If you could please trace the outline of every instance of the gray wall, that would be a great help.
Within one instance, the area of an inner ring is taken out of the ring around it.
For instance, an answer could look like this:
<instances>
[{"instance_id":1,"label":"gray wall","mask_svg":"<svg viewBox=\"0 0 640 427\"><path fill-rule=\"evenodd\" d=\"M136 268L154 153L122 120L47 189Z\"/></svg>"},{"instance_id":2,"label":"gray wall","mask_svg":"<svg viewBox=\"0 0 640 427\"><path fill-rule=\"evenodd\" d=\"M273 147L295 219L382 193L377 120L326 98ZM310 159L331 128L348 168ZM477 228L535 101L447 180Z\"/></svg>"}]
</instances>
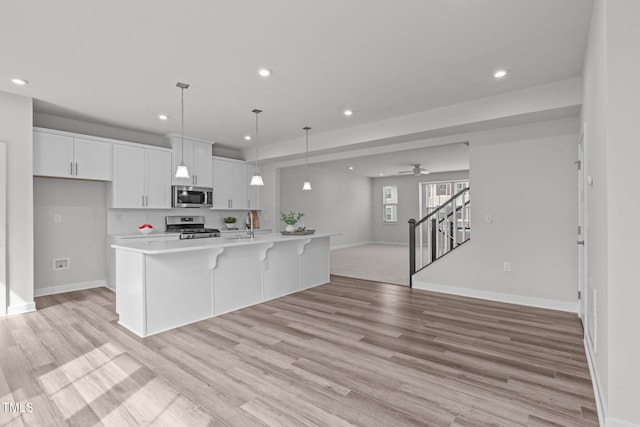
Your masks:
<instances>
[{"instance_id":1,"label":"gray wall","mask_svg":"<svg viewBox=\"0 0 640 427\"><path fill-rule=\"evenodd\" d=\"M584 73L584 102L582 117L585 130L585 174L592 177L592 185L586 185L587 213L586 247L588 255L587 270L588 291L586 295L592 336L590 342L594 347L590 355L595 360L594 377L598 382L606 418L602 425L613 426L640 425L640 409L638 394L640 379L640 340L637 327L640 323L638 272L638 242L640 235L635 219L640 209L640 200L634 174L640 154L640 146L637 142L638 126L638 94L640 90L640 53L637 48L640 31L637 21L640 11L640 2L633 0L608 1L596 0L594 8Z\"/></svg>"},{"instance_id":2,"label":"gray wall","mask_svg":"<svg viewBox=\"0 0 640 427\"><path fill-rule=\"evenodd\" d=\"M331 238L332 248L358 244L372 241L371 190L371 179L309 166L309 175L313 190L309 191L302 191L302 185L307 175L304 165L281 169L279 182L280 200L280 211L288 212L292 210L306 214L301 221L309 228L319 230L323 232L335 232L341 235ZM278 229L283 229L285 224L280 221L276 223Z\"/></svg>"},{"instance_id":3,"label":"gray wall","mask_svg":"<svg viewBox=\"0 0 640 427\"><path fill-rule=\"evenodd\" d=\"M33 172L32 113L32 98L0 92L0 140L7 143L7 166L6 219L7 223L6 244L7 261L6 265L8 290L7 294L8 314L14 314L33 310L35 306L33 298ZM4 282L0 287L5 287Z\"/></svg>"},{"instance_id":4,"label":"gray wall","mask_svg":"<svg viewBox=\"0 0 640 427\"><path fill-rule=\"evenodd\" d=\"M94 136L144 144L171 148L167 140L161 135L156 135L108 126L41 113L34 113L33 120L33 126L77 133Z\"/></svg>"},{"instance_id":5,"label":"gray wall","mask_svg":"<svg viewBox=\"0 0 640 427\"><path fill-rule=\"evenodd\" d=\"M372 235L373 241L383 243L391 243L408 244L408 220L412 218L419 219L419 183L424 182L463 180L469 178L469 171L456 171L458 172L436 173L420 176L397 176L374 178L372 182L372 221L373 231ZM384 223L383 218L383 201L382 188L386 185L397 185L398 191L398 223Z\"/></svg>"},{"instance_id":6,"label":"gray wall","mask_svg":"<svg viewBox=\"0 0 640 427\"><path fill-rule=\"evenodd\" d=\"M57 286L99 282L106 282L106 186L105 182L35 177L33 181L34 185L34 285L36 295L41 294L43 289ZM53 271L53 258L70 258L70 269ZM62 222L56 224L53 217L57 214L62 216Z\"/></svg>"},{"instance_id":7,"label":"gray wall","mask_svg":"<svg viewBox=\"0 0 640 427\"><path fill-rule=\"evenodd\" d=\"M417 282L469 289L476 295L489 295L494 298L504 295L548 301L548 306L577 307L578 272L576 242L577 210L577 173L575 165L578 139L578 120L574 118L479 133L470 139L471 218L472 222L471 241L416 275ZM503 271L503 261L511 261L512 272ZM493 217L493 223L487 223L483 220L488 213Z\"/></svg>"}]
</instances>

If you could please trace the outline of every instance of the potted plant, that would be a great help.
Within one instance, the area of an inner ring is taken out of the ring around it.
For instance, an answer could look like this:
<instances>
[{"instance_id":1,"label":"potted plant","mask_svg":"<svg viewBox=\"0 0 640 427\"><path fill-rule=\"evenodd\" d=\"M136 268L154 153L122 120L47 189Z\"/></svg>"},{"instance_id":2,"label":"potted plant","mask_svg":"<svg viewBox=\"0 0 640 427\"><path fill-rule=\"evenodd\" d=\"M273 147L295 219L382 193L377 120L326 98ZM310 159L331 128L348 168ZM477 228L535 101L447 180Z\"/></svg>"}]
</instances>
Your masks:
<instances>
[{"instance_id":1,"label":"potted plant","mask_svg":"<svg viewBox=\"0 0 640 427\"><path fill-rule=\"evenodd\" d=\"M295 232L296 230L295 224L297 223L304 214L302 213L298 213L291 211L288 213L281 212L281 220L287 224L285 228L285 232Z\"/></svg>"},{"instance_id":2,"label":"potted plant","mask_svg":"<svg viewBox=\"0 0 640 427\"><path fill-rule=\"evenodd\" d=\"M235 217L230 216L228 217L223 217L222 219L223 221L226 225L227 229L231 229L236 228L236 224L237 220Z\"/></svg>"}]
</instances>

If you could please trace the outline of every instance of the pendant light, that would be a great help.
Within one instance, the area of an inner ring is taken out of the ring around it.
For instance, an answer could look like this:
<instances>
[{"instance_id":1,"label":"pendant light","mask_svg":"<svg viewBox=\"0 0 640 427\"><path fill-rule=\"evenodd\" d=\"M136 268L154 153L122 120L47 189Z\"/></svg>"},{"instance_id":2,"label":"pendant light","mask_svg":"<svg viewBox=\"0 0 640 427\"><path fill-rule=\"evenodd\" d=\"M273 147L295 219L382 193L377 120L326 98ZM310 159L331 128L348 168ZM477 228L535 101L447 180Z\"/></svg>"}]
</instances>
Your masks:
<instances>
[{"instance_id":1,"label":"pendant light","mask_svg":"<svg viewBox=\"0 0 640 427\"><path fill-rule=\"evenodd\" d=\"M255 168L255 172L252 177L249 185L256 186L263 186L264 184L263 180L259 172L258 161L258 154L259 136L258 119L258 115L263 110L255 109L251 112L255 113L256 121L256 131L255 135L256 139L256 153Z\"/></svg>"},{"instance_id":2,"label":"pendant light","mask_svg":"<svg viewBox=\"0 0 640 427\"><path fill-rule=\"evenodd\" d=\"M305 130L306 134L306 176L307 178L304 183L302 189L303 190L307 191L312 190L311 184L309 180L309 169L308 165L309 147L309 131L311 128L307 126L302 129Z\"/></svg>"},{"instance_id":3,"label":"pendant light","mask_svg":"<svg viewBox=\"0 0 640 427\"><path fill-rule=\"evenodd\" d=\"M176 170L175 177L178 178L189 178L188 168L184 162L184 90L188 88L189 84L179 82L175 85L181 89L181 97L182 101L181 106L182 119L181 136L181 161Z\"/></svg>"}]
</instances>

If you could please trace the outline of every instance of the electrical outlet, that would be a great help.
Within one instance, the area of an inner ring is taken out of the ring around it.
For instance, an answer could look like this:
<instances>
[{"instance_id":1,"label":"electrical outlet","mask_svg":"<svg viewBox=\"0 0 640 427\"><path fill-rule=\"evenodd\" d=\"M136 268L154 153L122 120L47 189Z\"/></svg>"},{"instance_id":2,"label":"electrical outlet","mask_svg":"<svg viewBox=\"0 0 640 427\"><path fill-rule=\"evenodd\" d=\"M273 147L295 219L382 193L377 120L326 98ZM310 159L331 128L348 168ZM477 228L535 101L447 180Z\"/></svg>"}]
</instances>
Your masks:
<instances>
[{"instance_id":1,"label":"electrical outlet","mask_svg":"<svg viewBox=\"0 0 640 427\"><path fill-rule=\"evenodd\" d=\"M511 262L509 261L504 261L503 268L505 272L511 272Z\"/></svg>"},{"instance_id":2,"label":"electrical outlet","mask_svg":"<svg viewBox=\"0 0 640 427\"><path fill-rule=\"evenodd\" d=\"M53 268L54 270L58 270L69 269L70 265L70 258L62 258L60 259L54 259L53 262Z\"/></svg>"},{"instance_id":3,"label":"electrical outlet","mask_svg":"<svg viewBox=\"0 0 640 427\"><path fill-rule=\"evenodd\" d=\"M54 214L54 223L61 223L62 221L62 216L59 214Z\"/></svg>"}]
</instances>

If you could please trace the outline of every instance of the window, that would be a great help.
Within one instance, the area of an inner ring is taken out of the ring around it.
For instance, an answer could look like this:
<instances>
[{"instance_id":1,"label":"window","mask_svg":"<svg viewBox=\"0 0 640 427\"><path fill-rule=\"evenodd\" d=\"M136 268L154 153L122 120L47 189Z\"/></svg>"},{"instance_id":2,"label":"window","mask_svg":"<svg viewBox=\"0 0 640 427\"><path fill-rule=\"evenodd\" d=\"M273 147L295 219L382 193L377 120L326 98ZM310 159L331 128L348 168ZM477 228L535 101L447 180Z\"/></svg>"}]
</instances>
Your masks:
<instances>
[{"instance_id":1,"label":"window","mask_svg":"<svg viewBox=\"0 0 640 427\"><path fill-rule=\"evenodd\" d=\"M469 180L462 180L460 181L436 182L426 182L420 183L420 196L421 200L419 217L424 216L431 212L450 199L454 195L458 193L464 189L469 187Z\"/></svg>"},{"instance_id":2,"label":"window","mask_svg":"<svg viewBox=\"0 0 640 427\"><path fill-rule=\"evenodd\" d=\"M397 214L398 194L396 185L389 185L387 186L383 186L383 221L386 223L394 223L398 221Z\"/></svg>"}]
</instances>

